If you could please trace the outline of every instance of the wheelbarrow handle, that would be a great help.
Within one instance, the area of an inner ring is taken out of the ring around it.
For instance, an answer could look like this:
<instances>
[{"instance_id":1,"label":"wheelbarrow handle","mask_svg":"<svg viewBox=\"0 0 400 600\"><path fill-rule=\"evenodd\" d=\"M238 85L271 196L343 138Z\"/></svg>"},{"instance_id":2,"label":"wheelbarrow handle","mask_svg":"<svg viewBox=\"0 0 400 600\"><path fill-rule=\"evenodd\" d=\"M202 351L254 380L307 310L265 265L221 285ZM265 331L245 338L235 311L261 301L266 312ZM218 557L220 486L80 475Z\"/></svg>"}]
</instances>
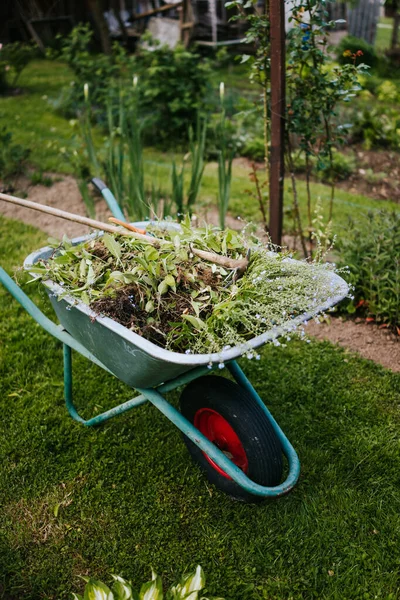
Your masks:
<instances>
[{"instance_id":1,"label":"wheelbarrow handle","mask_svg":"<svg viewBox=\"0 0 400 600\"><path fill-rule=\"evenodd\" d=\"M110 211L112 212L113 216L121 221L126 222L126 219L115 197L104 181L99 178L93 178L91 181L94 186L98 189L104 198Z\"/></svg>"},{"instance_id":2,"label":"wheelbarrow handle","mask_svg":"<svg viewBox=\"0 0 400 600\"><path fill-rule=\"evenodd\" d=\"M97 358L59 325L50 320L21 289L6 272L1 266L0 269L0 282L5 288L19 303L34 320L47 332L54 337L71 348L75 350L107 371L110 372L108 368L103 365Z\"/></svg>"}]
</instances>

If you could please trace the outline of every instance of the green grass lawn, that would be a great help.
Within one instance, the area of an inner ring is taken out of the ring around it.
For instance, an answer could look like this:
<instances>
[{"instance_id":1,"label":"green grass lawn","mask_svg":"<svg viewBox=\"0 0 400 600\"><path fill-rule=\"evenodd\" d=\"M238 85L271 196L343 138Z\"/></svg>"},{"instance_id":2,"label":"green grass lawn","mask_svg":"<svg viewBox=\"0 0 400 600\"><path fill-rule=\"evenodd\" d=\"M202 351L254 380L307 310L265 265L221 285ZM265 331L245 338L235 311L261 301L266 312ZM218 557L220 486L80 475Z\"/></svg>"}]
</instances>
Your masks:
<instances>
[{"instance_id":1,"label":"green grass lawn","mask_svg":"<svg viewBox=\"0 0 400 600\"><path fill-rule=\"evenodd\" d=\"M391 42L391 38L393 26L393 18L382 17L379 22L376 35L375 42L375 48L380 51L384 51L390 48Z\"/></svg>"},{"instance_id":2,"label":"green grass lawn","mask_svg":"<svg viewBox=\"0 0 400 600\"><path fill-rule=\"evenodd\" d=\"M286 348L265 347L260 361L241 360L242 366L299 453L303 469L298 485L287 497L255 506L233 502L209 485L188 456L178 431L155 409L145 405L100 427L88 430L70 419L63 403L61 344L45 333L1 287L0 292L0 380L1 384L0 457L0 596L9 600L63 599L84 586L77 576L86 573L109 581L111 573L118 573L137 582L148 579L151 565L168 583L176 580L183 571L200 563L206 570L209 594L223 596L228 600L336 599L396 599L400 594L398 575L400 534L400 409L400 376L326 343L291 342ZM85 417L129 398L133 393L111 376L78 356L74 361L75 400ZM0 218L0 262L11 273L30 251L45 244L45 235L27 226ZM24 288L46 312L50 309L41 289L32 284Z\"/></svg>"},{"instance_id":3,"label":"green grass lawn","mask_svg":"<svg viewBox=\"0 0 400 600\"><path fill-rule=\"evenodd\" d=\"M31 161L34 166L44 170L62 173L72 173L71 166L65 162L63 156L60 152L60 148L69 144L72 136L72 128L68 120L58 115L53 111L49 101L58 97L63 86L68 86L73 80L72 74L67 65L45 60L37 60L30 63L23 72L18 83L23 92L19 95L0 98L0 125L6 127L13 135L13 140L31 149Z\"/></svg>"}]
</instances>

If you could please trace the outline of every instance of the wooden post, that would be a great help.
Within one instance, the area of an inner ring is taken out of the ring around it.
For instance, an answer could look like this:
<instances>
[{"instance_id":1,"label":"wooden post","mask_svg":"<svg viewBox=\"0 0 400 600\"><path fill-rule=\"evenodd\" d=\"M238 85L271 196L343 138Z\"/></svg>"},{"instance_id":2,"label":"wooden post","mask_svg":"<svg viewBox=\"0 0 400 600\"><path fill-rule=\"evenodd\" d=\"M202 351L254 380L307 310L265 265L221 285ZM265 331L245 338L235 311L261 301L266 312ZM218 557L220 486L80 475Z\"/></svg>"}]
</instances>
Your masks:
<instances>
[{"instance_id":1,"label":"wooden post","mask_svg":"<svg viewBox=\"0 0 400 600\"><path fill-rule=\"evenodd\" d=\"M216 46L217 44L217 13L216 0L209 0L209 7L211 23L212 41L213 45Z\"/></svg>"},{"instance_id":2,"label":"wooden post","mask_svg":"<svg viewBox=\"0 0 400 600\"><path fill-rule=\"evenodd\" d=\"M282 237L283 205L284 163L285 91L285 5L284 0L270 0L271 67L271 139L270 162L269 207L269 228L271 239L274 244L281 245Z\"/></svg>"},{"instance_id":3,"label":"wooden post","mask_svg":"<svg viewBox=\"0 0 400 600\"><path fill-rule=\"evenodd\" d=\"M112 54L112 46L107 23L104 17L103 10L103 4L102 0L86 0L88 6L99 36L102 50L105 54L110 55Z\"/></svg>"}]
</instances>

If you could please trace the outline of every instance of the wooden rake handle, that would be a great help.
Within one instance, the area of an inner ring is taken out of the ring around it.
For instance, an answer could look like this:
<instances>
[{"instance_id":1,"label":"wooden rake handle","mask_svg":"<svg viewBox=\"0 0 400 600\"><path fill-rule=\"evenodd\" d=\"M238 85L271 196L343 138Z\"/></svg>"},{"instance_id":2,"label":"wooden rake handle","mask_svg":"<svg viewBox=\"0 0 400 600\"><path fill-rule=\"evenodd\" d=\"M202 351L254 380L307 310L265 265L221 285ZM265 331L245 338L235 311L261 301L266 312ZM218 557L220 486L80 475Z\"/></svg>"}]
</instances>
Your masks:
<instances>
[{"instance_id":1,"label":"wooden rake handle","mask_svg":"<svg viewBox=\"0 0 400 600\"><path fill-rule=\"evenodd\" d=\"M89 227L111 233L130 236L157 247L166 242L164 240L145 235L137 230L131 230L126 228L127 223L119 222L123 225L123 229L93 219L41 204L6 194L0 193L0 199L10 203L32 209L41 212L49 214L53 216L76 222Z\"/></svg>"},{"instance_id":2,"label":"wooden rake handle","mask_svg":"<svg viewBox=\"0 0 400 600\"><path fill-rule=\"evenodd\" d=\"M151 236L144 235L143 231L129 224L112 217L109 220L122 226L122 228L107 224L93 219L41 204L6 194L0 193L0 199L10 203L35 210L78 223L96 229L120 235L126 235L145 242L158 248L162 245L169 241ZM249 252L245 258L237 260L214 253L200 250L191 246L190 249L192 253L204 260L218 264L229 269L235 269L240 277L245 271L249 263Z\"/></svg>"}]
</instances>

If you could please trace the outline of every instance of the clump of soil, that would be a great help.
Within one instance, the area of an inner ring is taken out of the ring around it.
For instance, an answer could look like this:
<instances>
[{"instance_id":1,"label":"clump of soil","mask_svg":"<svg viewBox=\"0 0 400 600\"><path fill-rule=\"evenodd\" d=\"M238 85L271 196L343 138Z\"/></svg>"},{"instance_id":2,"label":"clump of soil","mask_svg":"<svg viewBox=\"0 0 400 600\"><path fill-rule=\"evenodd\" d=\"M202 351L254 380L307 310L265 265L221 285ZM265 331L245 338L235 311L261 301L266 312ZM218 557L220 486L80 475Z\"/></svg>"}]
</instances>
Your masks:
<instances>
[{"instance_id":1,"label":"clump of soil","mask_svg":"<svg viewBox=\"0 0 400 600\"><path fill-rule=\"evenodd\" d=\"M191 303L191 294L176 293L171 290L163 296L165 309L160 313L160 321L149 322L149 313L139 307L143 304L137 286L131 285L116 290L115 294L111 297L104 297L92 303L91 307L94 311L111 318L131 330L157 345L164 347L168 333L173 329L173 324L182 320L182 314L195 315L194 309ZM206 275L211 279L211 270ZM209 315L212 310L210 306Z\"/></svg>"}]
</instances>

